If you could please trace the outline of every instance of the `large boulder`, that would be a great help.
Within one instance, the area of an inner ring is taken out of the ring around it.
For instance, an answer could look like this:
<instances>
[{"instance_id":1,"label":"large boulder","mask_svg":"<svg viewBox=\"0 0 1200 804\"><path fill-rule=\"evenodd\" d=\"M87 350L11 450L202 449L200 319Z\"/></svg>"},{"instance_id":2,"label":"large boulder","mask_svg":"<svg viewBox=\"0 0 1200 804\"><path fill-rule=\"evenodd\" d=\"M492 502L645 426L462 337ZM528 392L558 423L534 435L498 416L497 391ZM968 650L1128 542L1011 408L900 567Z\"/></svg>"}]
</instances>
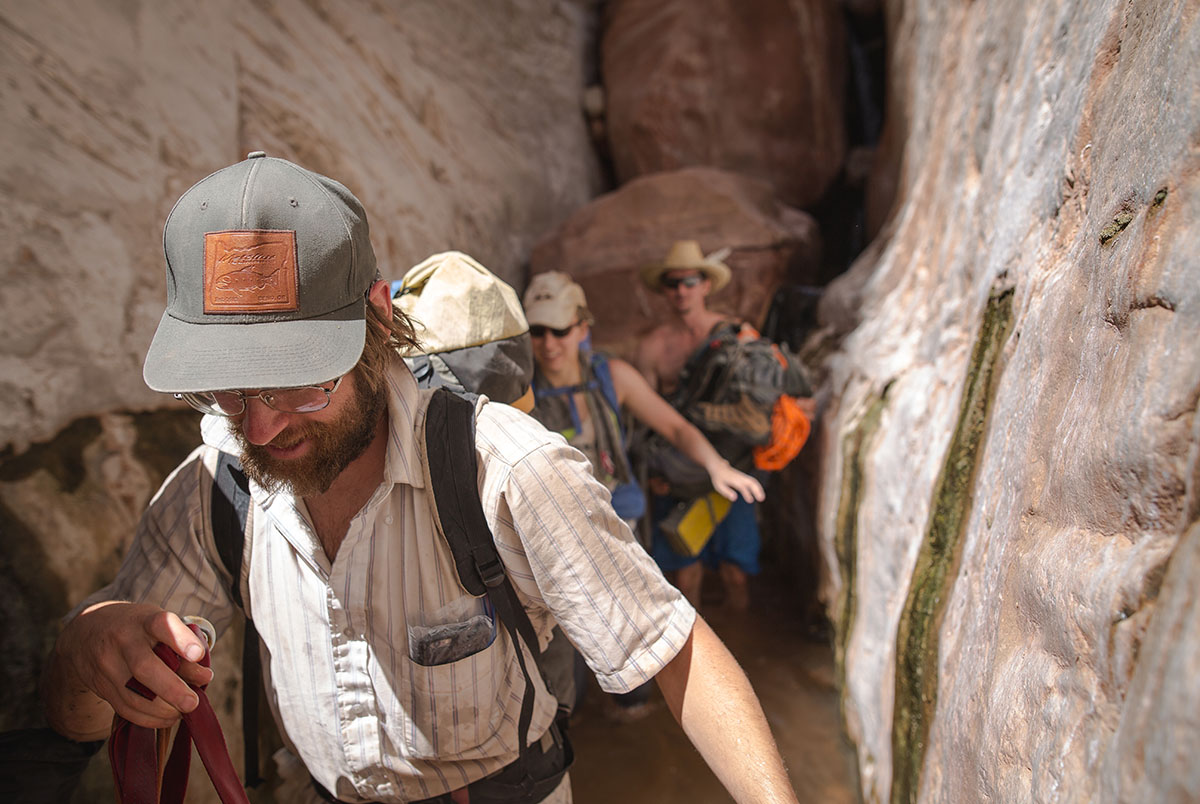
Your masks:
<instances>
[{"instance_id":1,"label":"large boulder","mask_svg":"<svg viewBox=\"0 0 1200 804\"><path fill-rule=\"evenodd\" d=\"M1175 4L1111 0L989 1L964 4L888 2L892 131L902 144L894 204L877 243L829 293L824 311L849 332L828 365L819 520L830 580L824 596L836 617L847 729L856 745L865 801L1192 801L1200 799L1200 620L1196 616L1198 460L1197 390L1200 386L1200 293L1196 257L1200 250L1200 101L1194 76L1200 60L1200 22Z\"/></svg>"},{"instance_id":2,"label":"large boulder","mask_svg":"<svg viewBox=\"0 0 1200 804\"><path fill-rule=\"evenodd\" d=\"M834 0L797 3L786 0L758 0L752 3L727 0L616 0L609 4L602 40L602 60L610 151L618 179L623 182L648 173L702 164L765 179L786 203L807 209L820 199L841 168L847 145L844 117L845 45L840 11Z\"/></svg>"},{"instance_id":3,"label":"large boulder","mask_svg":"<svg viewBox=\"0 0 1200 804\"><path fill-rule=\"evenodd\" d=\"M165 404L141 382L141 362L166 298L160 233L171 204L190 184L260 148L341 180L365 203L382 272L393 279L433 252L460 247L509 280L517 278L534 240L598 191L599 174L579 107L591 9L587 0L554 4L525 0L497 5L458 0L436 4L372 5L332 11L298 0L252 5L225 0L193 5L48 1L6 6L0 40L4 148L0 149L0 222L5 280L0 289L0 448L46 439L75 419L115 409L149 409Z\"/></svg>"},{"instance_id":4,"label":"large boulder","mask_svg":"<svg viewBox=\"0 0 1200 804\"><path fill-rule=\"evenodd\" d=\"M663 299L640 281L639 272L646 264L662 260L675 240L696 239L706 254L725 248L732 249L725 261L734 275L728 286L711 296L710 307L760 324L776 288L784 281L808 282L819 265L819 238L815 222L809 215L779 202L766 182L710 168L690 168L640 177L582 207L536 245L530 260L532 274L555 269L572 275L584 289L596 321L593 338L597 344L626 357L633 353L639 336L671 312Z\"/></svg>"}]
</instances>

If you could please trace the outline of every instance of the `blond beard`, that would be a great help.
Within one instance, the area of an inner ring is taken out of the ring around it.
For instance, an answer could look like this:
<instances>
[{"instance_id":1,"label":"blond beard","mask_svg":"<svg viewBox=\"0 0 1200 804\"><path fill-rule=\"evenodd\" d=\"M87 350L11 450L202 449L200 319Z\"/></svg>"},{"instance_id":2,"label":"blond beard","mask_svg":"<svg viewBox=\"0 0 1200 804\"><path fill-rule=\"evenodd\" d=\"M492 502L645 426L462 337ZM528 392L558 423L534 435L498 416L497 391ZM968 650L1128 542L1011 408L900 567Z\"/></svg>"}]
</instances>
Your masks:
<instances>
[{"instance_id":1,"label":"blond beard","mask_svg":"<svg viewBox=\"0 0 1200 804\"><path fill-rule=\"evenodd\" d=\"M231 428L240 447L242 465L247 475L261 487L272 492L286 491L297 497L312 497L325 493L345 468L365 451L374 439L380 417L386 414L386 393L381 386L373 393L356 377L353 400L336 419L325 422L313 422L287 428L271 440L270 446L286 448L307 439L313 445L303 457L289 461L273 458L264 447L252 444L246 439L240 427Z\"/></svg>"}]
</instances>

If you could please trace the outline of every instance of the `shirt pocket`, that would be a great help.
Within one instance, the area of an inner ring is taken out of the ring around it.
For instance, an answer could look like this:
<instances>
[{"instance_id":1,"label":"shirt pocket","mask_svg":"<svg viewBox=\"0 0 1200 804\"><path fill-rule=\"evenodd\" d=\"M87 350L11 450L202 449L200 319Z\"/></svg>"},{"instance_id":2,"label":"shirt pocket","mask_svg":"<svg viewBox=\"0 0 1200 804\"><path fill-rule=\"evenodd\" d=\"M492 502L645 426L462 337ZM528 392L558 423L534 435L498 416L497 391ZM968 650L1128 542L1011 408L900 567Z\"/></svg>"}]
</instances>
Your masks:
<instances>
[{"instance_id":1,"label":"shirt pocket","mask_svg":"<svg viewBox=\"0 0 1200 804\"><path fill-rule=\"evenodd\" d=\"M428 665L407 658L410 684L408 723L403 737L407 754L414 758L448 760L461 760L490 757L515 748L504 744L499 733L505 723L507 710L515 703L518 709L521 698L510 671L514 659L507 634L501 633L486 647L464 658L442 664Z\"/></svg>"}]
</instances>

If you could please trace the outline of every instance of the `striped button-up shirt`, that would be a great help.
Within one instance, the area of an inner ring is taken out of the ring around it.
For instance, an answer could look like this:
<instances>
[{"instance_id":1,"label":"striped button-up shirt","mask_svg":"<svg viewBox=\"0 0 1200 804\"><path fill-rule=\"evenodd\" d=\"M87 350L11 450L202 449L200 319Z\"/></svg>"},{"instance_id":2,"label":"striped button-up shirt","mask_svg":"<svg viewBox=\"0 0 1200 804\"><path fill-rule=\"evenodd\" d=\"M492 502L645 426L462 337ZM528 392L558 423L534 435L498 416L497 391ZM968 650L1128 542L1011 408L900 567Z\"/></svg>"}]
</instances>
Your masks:
<instances>
[{"instance_id":1,"label":"striped button-up shirt","mask_svg":"<svg viewBox=\"0 0 1200 804\"><path fill-rule=\"evenodd\" d=\"M422 393L402 361L395 360L387 375L389 425L384 481L353 520L333 562L326 557L301 500L286 493L270 494L251 482L251 526L241 581L248 612L260 632L269 700L286 743L326 789L345 801L413 801L458 788L499 769L518 757L517 721L526 686L507 632L493 626L490 645L467 656L428 657L419 651L423 638L439 625L492 623L486 602L469 597L458 582L453 559L436 527L424 458ZM684 646L696 613L637 544L580 453L517 409L481 400L477 407L476 449L481 500L501 558L544 648L558 622L608 692L626 692L657 674ZM205 442L168 478L151 503L115 582L89 599L147 600L177 613L205 615L221 632L237 614L228 590L230 581L215 550L208 514L217 450L236 451L225 420L208 416L201 426ZM534 672L535 704L529 739L538 739L551 724L557 703Z\"/></svg>"}]
</instances>

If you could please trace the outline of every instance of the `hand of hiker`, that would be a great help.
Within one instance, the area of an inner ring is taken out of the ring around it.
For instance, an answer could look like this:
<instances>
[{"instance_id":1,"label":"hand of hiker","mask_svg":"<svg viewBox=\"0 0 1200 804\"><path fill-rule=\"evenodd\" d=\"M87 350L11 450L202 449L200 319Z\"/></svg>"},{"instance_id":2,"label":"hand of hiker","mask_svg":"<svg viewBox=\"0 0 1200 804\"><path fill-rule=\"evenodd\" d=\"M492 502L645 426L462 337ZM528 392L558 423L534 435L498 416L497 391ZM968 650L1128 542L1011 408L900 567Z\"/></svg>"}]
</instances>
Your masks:
<instances>
[{"instance_id":1,"label":"hand of hiker","mask_svg":"<svg viewBox=\"0 0 1200 804\"><path fill-rule=\"evenodd\" d=\"M765 493L759 481L753 477L733 468L727 461L709 468L709 473L713 488L724 497L736 501L739 495L747 502L762 502L765 498Z\"/></svg>"},{"instance_id":2,"label":"hand of hiker","mask_svg":"<svg viewBox=\"0 0 1200 804\"><path fill-rule=\"evenodd\" d=\"M194 662L203 657L206 646L176 615L152 605L121 602L105 602L89 607L67 625L59 639L56 649L79 683L112 706L115 712L135 724L152 728L164 728L176 722L183 713L193 711L199 699L187 684L204 685L212 679L212 671ZM152 649L160 641L183 658L177 674L161 661ZM157 696L150 700L127 688L126 683L132 676Z\"/></svg>"}]
</instances>

